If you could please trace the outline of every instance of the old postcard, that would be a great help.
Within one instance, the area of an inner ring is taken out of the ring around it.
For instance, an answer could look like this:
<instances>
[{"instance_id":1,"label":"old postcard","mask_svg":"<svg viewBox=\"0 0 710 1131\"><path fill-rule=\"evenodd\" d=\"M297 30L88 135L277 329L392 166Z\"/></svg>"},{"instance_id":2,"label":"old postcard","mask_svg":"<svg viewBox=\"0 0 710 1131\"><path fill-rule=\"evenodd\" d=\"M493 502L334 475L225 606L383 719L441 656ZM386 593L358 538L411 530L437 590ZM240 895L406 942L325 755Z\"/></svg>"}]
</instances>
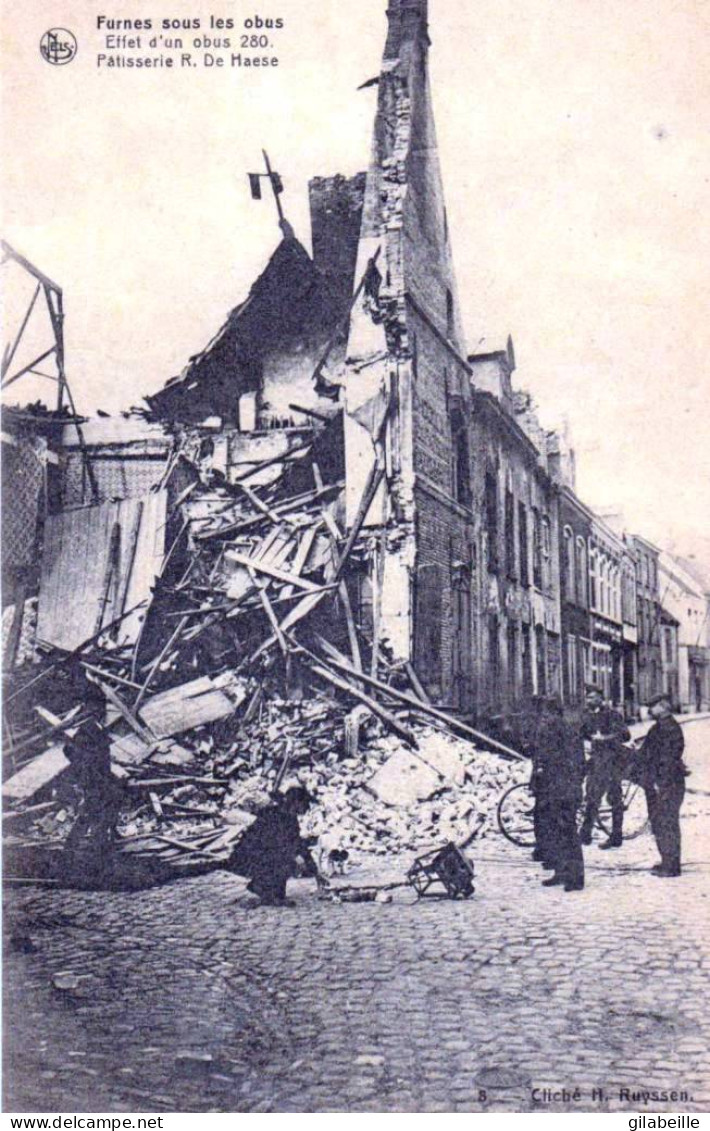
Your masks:
<instances>
[{"instance_id":1,"label":"old postcard","mask_svg":"<svg viewBox=\"0 0 710 1131\"><path fill-rule=\"evenodd\" d=\"M31 0L3 11L2 659L3 663L4 1109L7 1113L138 1114L147 1128L184 1113L617 1113L633 1128L694 1127L710 1102L707 915L710 713L709 177L709 9L693 0L598 0L141 0Z\"/></svg>"}]
</instances>

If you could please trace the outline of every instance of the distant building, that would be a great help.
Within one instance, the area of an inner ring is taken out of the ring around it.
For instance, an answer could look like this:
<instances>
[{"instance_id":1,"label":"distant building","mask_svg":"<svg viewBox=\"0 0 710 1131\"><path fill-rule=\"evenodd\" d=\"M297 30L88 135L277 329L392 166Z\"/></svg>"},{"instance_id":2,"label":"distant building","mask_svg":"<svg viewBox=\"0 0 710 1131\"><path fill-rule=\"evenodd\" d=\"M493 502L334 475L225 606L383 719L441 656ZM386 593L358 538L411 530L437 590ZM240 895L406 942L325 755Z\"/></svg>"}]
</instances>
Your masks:
<instances>
[{"instance_id":1,"label":"distant building","mask_svg":"<svg viewBox=\"0 0 710 1131\"><path fill-rule=\"evenodd\" d=\"M678 657L677 666L677 696L681 710L685 712L698 712L710 709L710 642L708 631L710 597L698 567L663 551L659 558L659 571L664 610L676 623ZM662 620L662 631L666 631L666 622Z\"/></svg>"},{"instance_id":2,"label":"distant building","mask_svg":"<svg viewBox=\"0 0 710 1131\"><path fill-rule=\"evenodd\" d=\"M560 497L560 546L562 631L564 666L564 688L566 701L572 704L583 704L585 684L591 678L591 633L589 595L589 553L593 516L570 488L564 487Z\"/></svg>"},{"instance_id":3,"label":"distant building","mask_svg":"<svg viewBox=\"0 0 710 1131\"><path fill-rule=\"evenodd\" d=\"M605 699L616 707L624 706L624 676L623 672L624 640L622 610L622 574L625 549L623 542L602 519L594 515L591 524L588 555L589 566L590 650L590 681L603 689Z\"/></svg>"},{"instance_id":4,"label":"distant building","mask_svg":"<svg viewBox=\"0 0 710 1131\"><path fill-rule=\"evenodd\" d=\"M640 706L646 706L652 697L663 690L661 645L661 597L659 585L659 548L640 536L635 534L629 536L628 542L634 557L636 568L638 637L638 701Z\"/></svg>"}]
</instances>

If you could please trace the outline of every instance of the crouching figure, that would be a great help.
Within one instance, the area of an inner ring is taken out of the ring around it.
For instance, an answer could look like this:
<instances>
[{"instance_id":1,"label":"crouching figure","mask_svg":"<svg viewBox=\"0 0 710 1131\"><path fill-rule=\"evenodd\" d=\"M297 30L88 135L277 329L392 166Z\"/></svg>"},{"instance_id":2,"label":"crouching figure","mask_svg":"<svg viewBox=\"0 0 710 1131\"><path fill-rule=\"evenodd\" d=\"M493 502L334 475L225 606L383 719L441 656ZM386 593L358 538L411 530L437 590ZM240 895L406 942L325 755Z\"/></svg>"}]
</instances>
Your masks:
<instances>
[{"instance_id":1,"label":"crouching figure","mask_svg":"<svg viewBox=\"0 0 710 1131\"><path fill-rule=\"evenodd\" d=\"M261 904L277 905L286 903L286 887L288 879L298 874L312 876L322 883L319 873L308 846L300 833L299 818L306 813L312 800L305 788L294 785L259 813L254 822L245 832L226 865L228 870L249 878L248 890L260 897Z\"/></svg>"}]
</instances>

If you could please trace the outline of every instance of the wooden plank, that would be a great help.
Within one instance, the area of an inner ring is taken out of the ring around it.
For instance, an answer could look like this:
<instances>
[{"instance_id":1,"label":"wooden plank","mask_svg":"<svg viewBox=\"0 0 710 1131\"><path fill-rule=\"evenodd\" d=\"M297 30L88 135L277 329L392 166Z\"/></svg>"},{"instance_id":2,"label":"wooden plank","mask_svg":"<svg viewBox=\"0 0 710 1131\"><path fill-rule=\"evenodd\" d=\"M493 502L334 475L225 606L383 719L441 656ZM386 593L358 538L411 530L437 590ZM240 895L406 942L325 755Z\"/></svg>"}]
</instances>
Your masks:
<instances>
[{"instance_id":1,"label":"wooden plank","mask_svg":"<svg viewBox=\"0 0 710 1131\"><path fill-rule=\"evenodd\" d=\"M48 785L58 777L70 764L63 751L63 743L54 745L31 761L4 783L2 789L2 796L8 799L18 801L26 800L35 795L39 790Z\"/></svg>"},{"instance_id":2,"label":"wooden plank","mask_svg":"<svg viewBox=\"0 0 710 1131\"><path fill-rule=\"evenodd\" d=\"M162 777L151 779L135 779L127 782L127 787L131 789L141 789L148 788L155 789L163 787L171 787L182 784L198 784L212 786L226 786L230 783L228 778L214 778L189 775Z\"/></svg>"},{"instance_id":3,"label":"wooden plank","mask_svg":"<svg viewBox=\"0 0 710 1131\"><path fill-rule=\"evenodd\" d=\"M363 525L380 485L384 478L384 469L375 463L371 472L363 494L356 518L350 531L344 548L340 556L336 573L336 580L340 580L344 572L350 553Z\"/></svg>"},{"instance_id":4,"label":"wooden plank","mask_svg":"<svg viewBox=\"0 0 710 1131\"><path fill-rule=\"evenodd\" d=\"M134 567L144 508L143 500L139 499L127 541L127 554L116 606L114 610L114 615L120 615L125 607Z\"/></svg>"},{"instance_id":5,"label":"wooden plank","mask_svg":"<svg viewBox=\"0 0 710 1131\"><path fill-rule=\"evenodd\" d=\"M142 685L139 687L139 691L134 703L133 708L137 711L147 692L150 683L162 662L168 653L174 642L178 640L190 620L190 616L183 616L156 658L152 662L149 667L146 677Z\"/></svg>"},{"instance_id":6,"label":"wooden plank","mask_svg":"<svg viewBox=\"0 0 710 1131\"><path fill-rule=\"evenodd\" d=\"M241 685L230 672L215 679L204 677L160 693L145 701L141 708L141 717L158 738L165 738L226 717L233 713L245 698L246 693ZM230 696L224 691L227 686L231 692Z\"/></svg>"},{"instance_id":7,"label":"wooden plank","mask_svg":"<svg viewBox=\"0 0 710 1131\"><path fill-rule=\"evenodd\" d=\"M332 591L332 586L326 586L312 593L307 594L287 615L280 623L280 630L285 633L313 610L320 602L327 593ZM250 665L262 654L277 642L276 637L273 633L240 665L240 670Z\"/></svg>"},{"instance_id":8,"label":"wooden plank","mask_svg":"<svg viewBox=\"0 0 710 1131\"><path fill-rule=\"evenodd\" d=\"M314 591L318 588L316 584L289 572L281 570L257 559L252 558L235 550L231 549L226 552L227 558L247 567L252 567L256 570L284 583L289 584L308 591Z\"/></svg>"},{"instance_id":9,"label":"wooden plank","mask_svg":"<svg viewBox=\"0 0 710 1131\"><path fill-rule=\"evenodd\" d=\"M266 504L261 499L256 493L244 483L239 483L238 486L242 490L254 507L271 520L276 525L282 525L283 519L277 514ZM291 518L284 519L291 525L295 521Z\"/></svg>"},{"instance_id":10,"label":"wooden plank","mask_svg":"<svg viewBox=\"0 0 710 1131\"><path fill-rule=\"evenodd\" d=\"M281 463L289 462L296 455L303 452L312 446L314 441L310 440L302 444L295 446L288 451L282 454L260 462L234 478L233 483L241 485L245 479L247 479L269 467Z\"/></svg>"},{"instance_id":11,"label":"wooden plank","mask_svg":"<svg viewBox=\"0 0 710 1131\"><path fill-rule=\"evenodd\" d=\"M316 523L304 530L300 537L297 551L291 566L291 571L298 576L300 576L307 563L313 543L318 531L318 524ZM286 586L282 592L281 599L291 597L293 593L293 586Z\"/></svg>"},{"instance_id":12,"label":"wooden plank","mask_svg":"<svg viewBox=\"0 0 710 1131\"><path fill-rule=\"evenodd\" d=\"M281 517L288 515L318 501L320 497L342 490L344 486L344 480L337 483L326 485L321 492L315 491L292 497L272 507L274 513ZM263 522L263 517L259 515L245 519L208 531L200 531L195 533L195 539L201 541L239 532L250 528Z\"/></svg>"},{"instance_id":13,"label":"wooden plank","mask_svg":"<svg viewBox=\"0 0 710 1131\"><path fill-rule=\"evenodd\" d=\"M107 670L96 666L84 661L80 661L81 666L86 670L98 676L102 679L109 679L131 689L140 690L141 685Z\"/></svg>"},{"instance_id":14,"label":"wooden plank","mask_svg":"<svg viewBox=\"0 0 710 1131\"><path fill-rule=\"evenodd\" d=\"M420 681L412 663L408 662L405 666L405 670L408 676L416 694L423 703L431 706L431 700Z\"/></svg>"},{"instance_id":15,"label":"wooden plank","mask_svg":"<svg viewBox=\"0 0 710 1131\"><path fill-rule=\"evenodd\" d=\"M310 663L312 672L342 691L354 697L366 705L373 713L377 715L409 745L416 748L418 744L413 733L406 727L389 711L378 702L359 689L356 685L338 676L328 668L318 663Z\"/></svg>"},{"instance_id":16,"label":"wooden plank","mask_svg":"<svg viewBox=\"0 0 710 1131\"><path fill-rule=\"evenodd\" d=\"M286 639L280 628L279 624L264 587L264 583L258 581L252 567L248 567L249 575L253 582L257 590L260 599L278 643L284 656L288 656L289 648Z\"/></svg>"},{"instance_id":17,"label":"wooden plank","mask_svg":"<svg viewBox=\"0 0 710 1131\"><path fill-rule=\"evenodd\" d=\"M362 663L357 632L348 591L345 581L341 581L339 588L339 594L346 616L347 627L353 665L358 672L363 672Z\"/></svg>"},{"instance_id":18,"label":"wooden plank","mask_svg":"<svg viewBox=\"0 0 710 1131\"><path fill-rule=\"evenodd\" d=\"M103 693L109 701L118 711L134 732L145 742L149 745L154 744L157 736L151 732L149 728L141 722L131 709L126 705L116 691L107 684L97 680L98 683Z\"/></svg>"},{"instance_id":19,"label":"wooden plank","mask_svg":"<svg viewBox=\"0 0 710 1131\"><path fill-rule=\"evenodd\" d=\"M52 712L40 705L34 707L35 713L53 729L59 729L63 724L63 720ZM72 709L74 714L81 709L79 705Z\"/></svg>"},{"instance_id":20,"label":"wooden plank","mask_svg":"<svg viewBox=\"0 0 710 1131\"><path fill-rule=\"evenodd\" d=\"M350 664L332 658L328 661L335 667L353 677L399 701L419 712L437 719L446 724L449 728L486 745L504 754L509 758L521 761L526 761L525 757L517 751L468 726L457 719L415 698L361 672L357 673ZM319 662L319 658L312 653L307 653Z\"/></svg>"}]
</instances>

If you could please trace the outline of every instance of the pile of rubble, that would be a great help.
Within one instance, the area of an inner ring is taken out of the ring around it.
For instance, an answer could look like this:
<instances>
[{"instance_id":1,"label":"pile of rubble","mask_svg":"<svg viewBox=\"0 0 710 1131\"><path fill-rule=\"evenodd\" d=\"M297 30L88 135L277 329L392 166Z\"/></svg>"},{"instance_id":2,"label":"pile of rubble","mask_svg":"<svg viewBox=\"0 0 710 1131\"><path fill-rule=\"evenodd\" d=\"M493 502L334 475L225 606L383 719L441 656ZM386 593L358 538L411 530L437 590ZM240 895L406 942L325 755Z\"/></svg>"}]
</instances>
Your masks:
<instances>
[{"instance_id":1,"label":"pile of rubble","mask_svg":"<svg viewBox=\"0 0 710 1131\"><path fill-rule=\"evenodd\" d=\"M76 807L62 745L87 718L87 700L99 694L115 777L124 781L126 802L119 827L123 851L187 865L223 861L255 811L287 780L299 779L316 798L303 830L318 839L324 852L336 850L352 859L469 840L490 830L497 797L525 771L514 752L488 739L482 743L499 753L484 753L478 733L430 705L410 665L394 664L385 643L356 619L346 567L367 560L374 548L363 524L384 474L375 462L354 522L345 533L342 470L329 454L328 426L279 456L236 471L230 482L215 464L214 450L189 434L175 436L174 450L156 490L166 494L165 502L123 509L121 525L107 511L102 528L108 538L95 634L70 651L46 650L40 666L20 668L7 697L14 723L5 730L11 773L3 788L6 805L6 840L18 847L45 842L61 846ZM167 538L146 598L128 608L146 514L156 514ZM58 560L47 577L54 586L67 564ZM40 591L39 624L49 623L45 605Z\"/></svg>"},{"instance_id":2,"label":"pile of rubble","mask_svg":"<svg viewBox=\"0 0 710 1131\"><path fill-rule=\"evenodd\" d=\"M371 855L420 854L448 842L463 845L495 833L495 810L502 793L512 785L524 780L527 772L523 764L505 761L441 730L416 726L418 749L416 755L397 738L387 734L372 741L361 758L345 759L331 771L317 764L297 775L317 801L304 823L304 830L317 837L322 849L345 851L354 865Z\"/></svg>"}]
</instances>

